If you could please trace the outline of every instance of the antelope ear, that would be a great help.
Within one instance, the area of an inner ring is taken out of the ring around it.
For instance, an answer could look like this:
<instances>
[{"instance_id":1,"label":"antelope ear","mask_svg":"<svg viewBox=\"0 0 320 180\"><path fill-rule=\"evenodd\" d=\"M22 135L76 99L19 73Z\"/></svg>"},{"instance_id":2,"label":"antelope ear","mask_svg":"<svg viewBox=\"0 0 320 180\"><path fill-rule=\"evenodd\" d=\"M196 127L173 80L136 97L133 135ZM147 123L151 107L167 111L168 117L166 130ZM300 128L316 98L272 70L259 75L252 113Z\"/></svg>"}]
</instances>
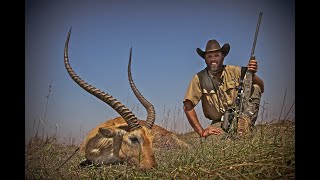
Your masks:
<instances>
[{"instance_id":1,"label":"antelope ear","mask_svg":"<svg viewBox=\"0 0 320 180\"><path fill-rule=\"evenodd\" d=\"M113 138L116 134L114 130L110 128L100 127L98 131L99 134L107 138Z\"/></svg>"}]
</instances>

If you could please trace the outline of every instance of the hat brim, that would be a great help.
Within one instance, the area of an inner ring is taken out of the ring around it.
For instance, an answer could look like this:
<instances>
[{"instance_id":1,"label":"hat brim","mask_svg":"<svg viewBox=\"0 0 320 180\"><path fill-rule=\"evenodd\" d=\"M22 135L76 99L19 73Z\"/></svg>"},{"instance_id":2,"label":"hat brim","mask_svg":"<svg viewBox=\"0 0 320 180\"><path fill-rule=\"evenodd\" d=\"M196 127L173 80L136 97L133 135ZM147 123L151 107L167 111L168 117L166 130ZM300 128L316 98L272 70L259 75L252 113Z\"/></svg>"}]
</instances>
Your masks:
<instances>
[{"instance_id":1,"label":"hat brim","mask_svg":"<svg viewBox=\"0 0 320 180\"><path fill-rule=\"evenodd\" d=\"M227 43L225 44L219 49L212 50L208 51L207 52L210 52L221 51L225 58L227 56L230 50L230 45ZM204 51L203 51L199 48L196 49L196 50L199 56L203 58L204 60L205 58L205 54L206 52Z\"/></svg>"}]
</instances>

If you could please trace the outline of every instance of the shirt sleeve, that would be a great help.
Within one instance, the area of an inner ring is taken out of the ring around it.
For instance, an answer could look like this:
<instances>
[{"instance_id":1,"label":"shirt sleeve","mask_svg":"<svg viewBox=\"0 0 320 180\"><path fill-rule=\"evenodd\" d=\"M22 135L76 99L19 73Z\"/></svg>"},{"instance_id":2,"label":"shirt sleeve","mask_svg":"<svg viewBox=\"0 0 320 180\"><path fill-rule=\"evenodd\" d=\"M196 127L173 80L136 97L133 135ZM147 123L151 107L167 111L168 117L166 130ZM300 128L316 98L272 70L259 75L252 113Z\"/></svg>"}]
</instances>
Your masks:
<instances>
[{"instance_id":1,"label":"shirt sleeve","mask_svg":"<svg viewBox=\"0 0 320 180\"><path fill-rule=\"evenodd\" d=\"M199 81L198 75L195 75L191 80L185 94L183 102L187 101L185 100L189 100L194 104L192 105L196 106L200 100L202 96L202 92Z\"/></svg>"}]
</instances>

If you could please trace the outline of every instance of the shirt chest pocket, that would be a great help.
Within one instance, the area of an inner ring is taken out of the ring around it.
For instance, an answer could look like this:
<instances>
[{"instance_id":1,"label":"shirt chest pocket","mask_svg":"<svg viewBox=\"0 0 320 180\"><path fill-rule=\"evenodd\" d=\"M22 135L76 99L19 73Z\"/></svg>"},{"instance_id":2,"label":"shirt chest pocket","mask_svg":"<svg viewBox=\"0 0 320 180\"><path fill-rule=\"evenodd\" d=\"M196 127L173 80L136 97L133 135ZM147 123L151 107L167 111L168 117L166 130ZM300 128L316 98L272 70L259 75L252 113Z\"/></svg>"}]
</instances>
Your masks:
<instances>
[{"instance_id":1,"label":"shirt chest pocket","mask_svg":"<svg viewBox=\"0 0 320 180\"><path fill-rule=\"evenodd\" d=\"M230 96L231 94L232 96L232 92L237 90L237 88L239 85L239 83L234 81L227 81L229 82L225 83L224 90L226 93L226 94Z\"/></svg>"},{"instance_id":2,"label":"shirt chest pocket","mask_svg":"<svg viewBox=\"0 0 320 180\"><path fill-rule=\"evenodd\" d=\"M225 92L227 101L228 105L228 106L232 106L235 100L237 93L237 88L239 85L239 83L234 81L230 81L226 83L225 84L224 90Z\"/></svg>"}]
</instances>

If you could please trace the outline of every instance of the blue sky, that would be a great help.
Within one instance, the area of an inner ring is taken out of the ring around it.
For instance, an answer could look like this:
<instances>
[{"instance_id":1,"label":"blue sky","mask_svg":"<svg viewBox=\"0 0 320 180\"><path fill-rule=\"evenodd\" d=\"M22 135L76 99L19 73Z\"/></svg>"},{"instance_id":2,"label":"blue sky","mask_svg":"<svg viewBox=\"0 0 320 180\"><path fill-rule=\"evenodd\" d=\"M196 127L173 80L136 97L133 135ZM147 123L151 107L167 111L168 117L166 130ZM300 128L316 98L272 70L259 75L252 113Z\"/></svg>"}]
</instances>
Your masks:
<instances>
[{"instance_id":1,"label":"blue sky","mask_svg":"<svg viewBox=\"0 0 320 180\"><path fill-rule=\"evenodd\" d=\"M255 53L259 67L258 74L265 82L265 92L262 96L261 105L266 102L266 111L270 120L279 118L285 92L286 96L282 117L288 112L290 107L295 100L295 6L294 1L258 0L231 0L219 1L215 0L163 1L127 1L123 0L113 1L35 1L27 0L25 7L25 134L27 139L35 133L39 120L43 120L40 126L41 132L44 126L45 134L57 132L60 137L75 137L80 140L91 129L107 119L118 117L117 113L110 107L78 86L69 76L64 66L63 59L64 46L68 31L72 27L69 48L70 64L78 75L90 84L108 93L127 106L141 119L146 119L146 112L135 97L130 88L127 77L127 66L130 48L133 47L132 62L132 74L136 85L144 96L155 105L156 114L156 123L177 131L185 131L192 130L182 110L182 102L185 91L192 76L205 67L204 61L196 52L196 48L204 49L207 41L211 39L217 39L221 45L228 42L232 48L224 63L242 66L247 65L250 55L257 23L259 12L263 12ZM200 120L205 126L210 122L204 118L199 104L196 108ZM293 120L295 111L293 106L288 116ZM50 82L52 85L49 99L47 98Z\"/></svg>"}]
</instances>

